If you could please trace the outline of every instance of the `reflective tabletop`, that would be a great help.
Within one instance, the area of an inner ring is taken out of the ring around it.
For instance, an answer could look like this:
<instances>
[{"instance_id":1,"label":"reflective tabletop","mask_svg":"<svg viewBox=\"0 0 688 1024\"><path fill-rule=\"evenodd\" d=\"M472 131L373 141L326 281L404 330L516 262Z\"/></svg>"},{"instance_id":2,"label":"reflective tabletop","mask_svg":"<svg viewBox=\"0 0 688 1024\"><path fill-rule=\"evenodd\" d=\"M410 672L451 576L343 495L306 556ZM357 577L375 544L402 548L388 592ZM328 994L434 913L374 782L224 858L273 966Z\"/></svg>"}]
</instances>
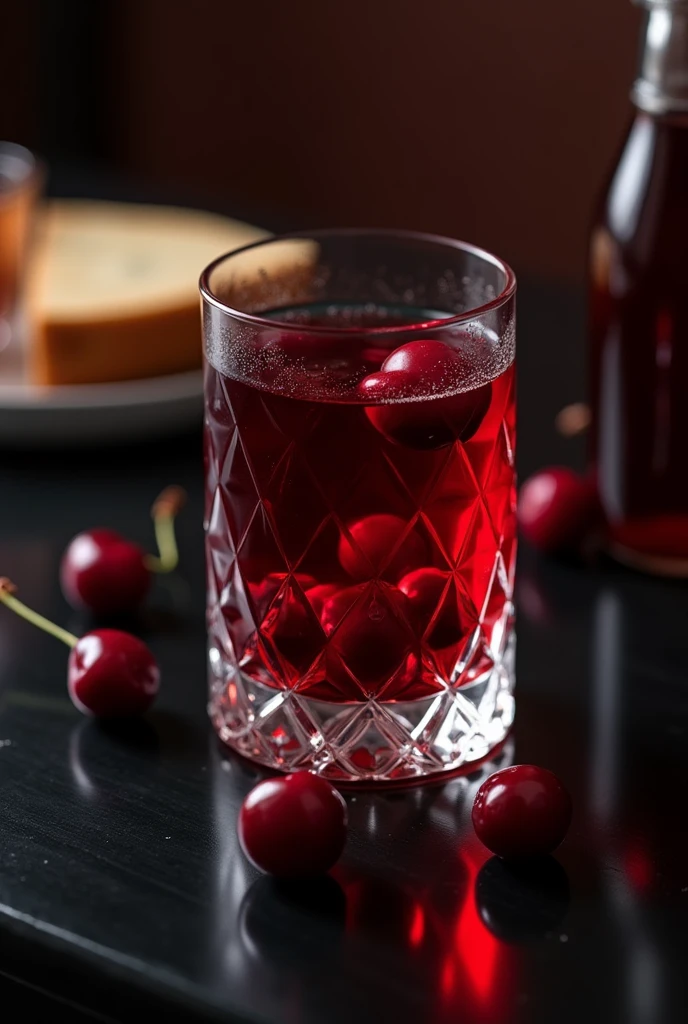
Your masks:
<instances>
[{"instance_id":1,"label":"reflective tabletop","mask_svg":"<svg viewBox=\"0 0 688 1024\"><path fill-rule=\"evenodd\" d=\"M81 528L107 524L148 547L153 540L147 509L158 491L172 481L187 487L191 500L179 520L181 570L156 584L142 616L128 625L150 643L163 672L159 704L135 726L105 727L81 716L66 697L66 648L0 609L0 992L16 997L40 1019L123 1021L143 1007L172 1021L246 1021L295 1024L414 1022L679 1024L687 1007L688 851L685 817L688 758L688 585L638 576L607 562L592 567L546 561L523 548L518 585L518 692L516 726L501 751L471 774L420 787L348 791L351 834L344 856L330 876L316 883L283 885L260 875L242 857L235 838L239 802L262 772L222 750L206 722L200 433L124 449L0 453L0 574L14 578L25 601L77 633L92 625L65 605L58 586L58 560L69 538ZM558 407L582 396L581 302L547 284L525 283L520 296L520 466L522 475L549 461L580 461L580 446L557 437L552 423ZM470 827L470 806L479 783L494 767L521 762L539 763L559 773L574 797L574 825L556 856L517 870L488 855Z\"/></svg>"}]
</instances>

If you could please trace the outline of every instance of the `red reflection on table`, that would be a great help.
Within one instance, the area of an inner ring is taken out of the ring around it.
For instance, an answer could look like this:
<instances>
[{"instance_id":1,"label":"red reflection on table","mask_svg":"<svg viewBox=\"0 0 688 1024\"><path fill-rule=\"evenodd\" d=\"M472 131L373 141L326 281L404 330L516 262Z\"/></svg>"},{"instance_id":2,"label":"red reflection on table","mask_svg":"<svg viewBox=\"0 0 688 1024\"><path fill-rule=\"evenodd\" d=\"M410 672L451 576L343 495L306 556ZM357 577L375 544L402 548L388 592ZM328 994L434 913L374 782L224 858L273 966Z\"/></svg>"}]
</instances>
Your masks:
<instances>
[{"instance_id":1,"label":"red reflection on table","mask_svg":"<svg viewBox=\"0 0 688 1024\"><path fill-rule=\"evenodd\" d=\"M460 858L467 880L462 899L454 917L451 941L447 946L440 979L440 985L445 1004L460 998L463 1002L469 995L475 1010L481 1013L481 1020L489 1021L503 1010L511 987L513 951L490 932L481 919L475 896L475 883L479 870L490 854L476 843L466 843L460 851Z\"/></svg>"},{"instance_id":2,"label":"red reflection on table","mask_svg":"<svg viewBox=\"0 0 688 1024\"><path fill-rule=\"evenodd\" d=\"M623 870L634 890L641 893L649 889L655 876L655 867L650 854L643 839L639 837L628 837L622 856L622 862Z\"/></svg>"},{"instance_id":3,"label":"red reflection on table","mask_svg":"<svg viewBox=\"0 0 688 1024\"><path fill-rule=\"evenodd\" d=\"M346 929L351 938L372 939L402 958L404 968L413 974L435 1006L431 1019L436 1024L454 1021L460 1009L462 1019L490 1024L501 1020L513 996L516 951L492 934L483 922L476 902L475 885L479 870L490 855L475 838L461 844L458 862L447 861L440 881L434 876L427 886L413 891L387 878L356 878L340 865L334 872L345 891L347 900Z\"/></svg>"}]
</instances>

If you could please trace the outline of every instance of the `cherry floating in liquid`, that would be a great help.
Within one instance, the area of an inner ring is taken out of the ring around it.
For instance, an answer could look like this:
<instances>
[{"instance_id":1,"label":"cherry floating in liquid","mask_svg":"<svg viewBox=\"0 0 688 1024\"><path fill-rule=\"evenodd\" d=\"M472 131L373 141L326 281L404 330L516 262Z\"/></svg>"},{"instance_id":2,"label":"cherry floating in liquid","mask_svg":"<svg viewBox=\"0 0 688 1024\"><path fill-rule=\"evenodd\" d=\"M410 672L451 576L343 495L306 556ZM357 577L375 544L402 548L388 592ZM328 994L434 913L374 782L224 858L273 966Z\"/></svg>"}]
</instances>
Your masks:
<instances>
[{"instance_id":1,"label":"cherry floating in liquid","mask_svg":"<svg viewBox=\"0 0 688 1024\"><path fill-rule=\"evenodd\" d=\"M164 490L154 504L151 513L153 517L159 552L157 557L146 554L141 547L109 529L98 528L80 533L71 541L63 556L60 569L60 577L63 593L68 602L77 609L88 609L97 615L113 615L132 610L142 603L150 587L151 572L166 573L173 571L178 563L178 553L174 530L174 520L185 499L184 491L178 487L170 487Z\"/></svg>"},{"instance_id":2,"label":"cherry floating in liquid","mask_svg":"<svg viewBox=\"0 0 688 1024\"><path fill-rule=\"evenodd\" d=\"M518 505L518 520L521 533L536 549L548 553L576 549L602 516L594 480L579 475L566 467L552 467L541 471L530 477L520 489Z\"/></svg>"},{"instance_id":3,"label":"cherry floating in liquid","mask_svg":"<svg viewBox=\"0 0 688 1024\"><path fill-rule=\"evenodd\" d=\"M360 519L349 525L339 539L338 556L343 569L355 579L364 579L380 575L395 581L406 572L422 563L426 556L425 544L420 536L412 530L407 533L408 524L398 516L387 514L374 514Z\"/></svg>"},{"instance_id":4,"label":"cherry floating in liquid","mask_svg":"<svg viewBox=\"0 0 688 1024\"><path fill-rule=\"evenodd\" d=\"M80 711L99 717L120 717L140 714L150 707L159 689L160 673L154 658L147 646L135 636L118 630L102 629L92 631L79 638L52 623L26 606L14 596L15 586L3 577L0 581L0 601L23 618L61 640L71 648L68 664L68 691L73 703Z\"/></svg>"},{"instance_id":5,"label":"cherry floating in liquid","mask_svg":"<svg viewBox=\"0 0 688 1024\"><path fill-rule=\"evenodd\" d=\"M479 788L472 811L472 819L477 836L489 850L503 858L519 858L549 854L561 843L570 825L572 810L571 798L561 782L554 773L535 765L519 765L503 769L490 776Z\"/></svg>"},{"instance_id":6,"label":"cherry floating in liquid","mask_svg":"<svg viewBox=\"0 0 688 1024\"><path fill-rule=\"evenodd\" d=\"M457 350L442 342L433 340L419 340L399 347L384 360L379 371L364 378L359 385L359 392L377 404L366 407L365 412L372 425L391 442L417 450L433 450L445 447L458 440L464 442L470 440L478 429L490 405L492 390L490 382L470 390L442 396L443 391L456 391L466 376L466 358Z\"/></svg>"},{"instance_id":7,"label":"cherry floating in liquid","mask_svg":"<svg viewBox=\"0 0 688 1024\"><path fill-rule=\"evenodd\" d=\"M258 784L245 798L239 814L239 838L243 851L252 863L262 871L284 878L307 877L327 872L339 858L345 845L347 830L347 813L345 801L339 792L325 780L308 772L299 772L281 777L267 779Z\"/></svg>"},{"instance_id":8,"label":"cherry floating in liquid","mask_svg":"<svg viewBox=\"0 0 688 1024\"><path fill-rule=\"evenodd\" d=\"M320 618L324 607L325 603L339 591L339 586L335 584L319 584L310 588L306 591L306 595L316 615Z\"/></svg>"},{"instance_id":9,"label":"cherry floating in liquid","mask_svg":"<svg viewBox=\"0 0 688 1024\"><path fill-rule=\"evenodd\" d=\"M299 665L315 656L321 635L318 629L316 613L310 614L308 599L303 592L308 591L318 582L310 575L298 573L293 578L303 595L299 594L293 585L286 582L290 578L285 574L270 574L254 591L257 607L262 618L261 629L268 634L279 651L293 664Z\"/></svg>"},{"instance_id":10,"label":"cherry floating in liquid","mask_svg":"<svg viewBox=\"0 0 688 1024\"><path fill-rule=\"evenodd\" d=\"M269 611L275 599L289 577L288 573L270 573L257 584L248 584L254 600L257 612L260 618L264 618ZM302 591L306 592L317 585L317 580L308 574L296 573L293 578L298 584Z\"/></svg>"},{"instance_id":11,"label":"cherry floating in liquid","mask_svg":"<svg viewBox=\"0 0 688 1024\"><path fill-rule=\"evenodd\" d=\"M326 650L326 675L328 682L337 688L339 693L359 700L362 692L371 695L383 692L389 697L397 695L413 681L418 663L415 641L407 625L411 610L407 598L400 590L388 584L378 584L373 588L363 585L342 589L325 603L321 616L322 627L330 639Z\"/></svg>"},{"instance_id":12,"label":"cherry floating in liquid","mask_svg":"<svg viewBox=\"0 0 688 1024\"><path fill-rule=\"evenodd\" d=\"M440 649L458 643L466 631L461 622L457 605L455 589L451 581L451 574L433 567L427 567L411 571L401 579L398 585L400 591L405 594L409 601L416 626L420 634L430 646ZM441 610L436 614L439 606Z\"/></svg>"}]
</instances>

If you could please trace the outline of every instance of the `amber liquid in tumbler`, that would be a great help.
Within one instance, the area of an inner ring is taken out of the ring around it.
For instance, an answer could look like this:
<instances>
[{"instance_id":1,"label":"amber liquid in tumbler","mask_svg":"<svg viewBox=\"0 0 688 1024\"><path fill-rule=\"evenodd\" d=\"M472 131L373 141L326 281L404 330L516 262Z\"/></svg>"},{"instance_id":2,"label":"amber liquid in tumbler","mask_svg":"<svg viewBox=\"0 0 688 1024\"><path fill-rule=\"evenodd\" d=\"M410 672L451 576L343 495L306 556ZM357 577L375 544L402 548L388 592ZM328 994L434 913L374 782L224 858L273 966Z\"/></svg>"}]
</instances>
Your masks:
<instances>
[{"instance_id":1,"label":"amber liquid in tumbler","mask_svg":"<svg viewBox=\"0 0 688 1024\"><path fill-rule=\"evenodd\" d=\"M206 470L206 515L211 659L237 666L242 676L276 691L290 689L311 700L343 704L371 700L402 703L427 698L451 685L467 685L493 669L489 647L501 648L510 634L515 546L513 453L515 440L514 364L482 385L480 417L470 438L432 447L395 443L378 430L355 392L356 380L376 371L397 342L351 337L351 361L342 347L305 365L302 389L296 376L289 394L272 392L269 373L255 385L236 380L207 365ZM240 731L242 723L233 719L237 676L230 673L211 697L211 711L219 730ZM420 398L405 405L400 415L413 421L434 398ZM316 316L301 311L302 323L337 323L337 314ZM361 327L379 325L379 313L358 314ZM386 325L415 321L386 313ZM282 727L277 725L269 741L279 748ZM317 392L318 375L324 382L344 384Z\"/></svg>"},{"instance_id":2,"label":"amber liquid in tumbler","mask_svg":"<svg viewBox=\"0 0 688 1024\"><path fill-rule=\"evenodd\" d=\"M591 239L589 294L593 422L590 451L598 477L600 495L609 526L612 550L622 559L654 571L688 574L688 474L685 467L688 448L688 120L637 113L598 212Z\"/></svg>"}]
</instances>

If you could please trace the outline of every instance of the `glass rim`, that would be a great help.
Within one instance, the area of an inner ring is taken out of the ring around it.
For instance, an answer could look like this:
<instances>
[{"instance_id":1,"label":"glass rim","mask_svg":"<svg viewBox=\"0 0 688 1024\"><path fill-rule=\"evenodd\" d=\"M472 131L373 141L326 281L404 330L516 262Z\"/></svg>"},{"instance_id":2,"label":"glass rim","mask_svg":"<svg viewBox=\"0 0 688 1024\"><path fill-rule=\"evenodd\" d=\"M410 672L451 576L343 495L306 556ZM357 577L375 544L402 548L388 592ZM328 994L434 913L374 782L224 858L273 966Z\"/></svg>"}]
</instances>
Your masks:
<instances>
[{"instance_id":1,"label":"glass rim","mask_svg":"<svg viewBox=\"0 0 688 1024\"><path fill-rule=\"evenodd\" d=\"M502 306L512 298L516 291L516 275L508 263L481 247L445 236L431 233L399 229L336 228L288 232L263 238L220 255L209 264L200 275L199 288L202 299L235 319L255 326L316 335L329 334L351 334L382 335L445 328L474 320ZM239 310L225 303L214 294L210 285L211 274L224 262L251 250L274 243L295 239L314 240L336 237L344 238L358 236L392 240L397 239L421 242L429 242L476 256L502 271L505 277L504 287L494 298L465 312L440 318L400 325L374 326L363 329L356 326L339 326L325 327L279 320Z\"/></svg>"},{"instance_id":2,"label":"glass rim","mask_svg":"<svg viewBox=\"0 0 688 1024\"><path fill-rule=\"evenodd\" d=\"M21 176L9 178L7 186L0 192L0 199L26 187L28 183L36 179L41 173L42 166L40 161L30 149L18 143L0 139L0 168L7 157L23 166Z\"/></svg>"}]
</instances>

